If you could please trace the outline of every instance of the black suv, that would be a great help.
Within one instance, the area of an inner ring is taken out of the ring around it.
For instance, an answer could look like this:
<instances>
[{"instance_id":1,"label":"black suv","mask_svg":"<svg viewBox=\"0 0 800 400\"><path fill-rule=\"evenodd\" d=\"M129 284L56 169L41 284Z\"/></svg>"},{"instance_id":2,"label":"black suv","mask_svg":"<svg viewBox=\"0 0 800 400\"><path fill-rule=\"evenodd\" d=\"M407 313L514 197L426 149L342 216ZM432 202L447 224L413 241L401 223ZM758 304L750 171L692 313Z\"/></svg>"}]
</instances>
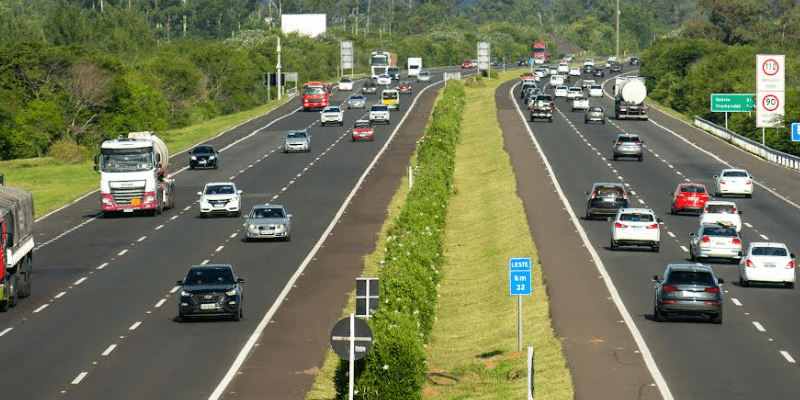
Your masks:
<instances>
[{"instance_id":1,"label":"black suv","mask_svg":"<svg viewBox=\"0 0 800 400\"><path fill-rule=\"evenodd\" d=\"M593 76L598 77L603 77L605 76L605 72L604 67L600 66L595 66L593 72L592 71Z\"/></svg>"},{"instance_id":2,"label":"black suv","mask_svg":"<svg viewBox=\"0 0 800 400\"><path fill-rule=\"evenodd\" d=\"M199 167L218 169L219 157L217 152L212 145L198 145L189 151L189 166L191 170Z\"/></svg>"},{"instance_id":3,"label":"black suv","mask_svg":"<svg viewBox=\"0 0 800 400\"><path fill-rule=\"evenodd\" d=\"M631 56L629 61L629 65L633 66L635 65L639 65L640 61L638 57L634 56Z\"/></svg>"},{"instance_id":4,"label":"black suv","mask_svg":"<svg viewBox=\"0 0 800 400\"><path fill-rule=\"evenodd\" d=\"M211 265L195 265L190 267L186 277L183 281L177 281L177 285L180 285L179 300L179 319L184 320L198 316L228 316L237 322L243 315L242 303L243 299L242 289L243 279L236 276L231 265L225 264L215 264Z\"/></svg>"},{"instance_id":5,"label":"black suv","mask_svg":"<svg viewBox=\"0 0 800 400\"><path fill-rule=\"evenodd\" d=\"M615 72L621 72L622 68L621 64L620 63L616 61L612 61L610 66L610 70L612 73Z\"/></svg>"},{"instance_id":6,"label":"black suv","mask_svg":"<svg viewBox=\"0 0 800 400\"><path fill-rule=\"evenodd\" d=\"M589 220L594 219L596 215L615 215L620 208L625 208L629 207L629 203L626 191L622 183L599 182L593 184L591 191L586 192L587 197L586 218Z\"/></svg>"}]
</instances>

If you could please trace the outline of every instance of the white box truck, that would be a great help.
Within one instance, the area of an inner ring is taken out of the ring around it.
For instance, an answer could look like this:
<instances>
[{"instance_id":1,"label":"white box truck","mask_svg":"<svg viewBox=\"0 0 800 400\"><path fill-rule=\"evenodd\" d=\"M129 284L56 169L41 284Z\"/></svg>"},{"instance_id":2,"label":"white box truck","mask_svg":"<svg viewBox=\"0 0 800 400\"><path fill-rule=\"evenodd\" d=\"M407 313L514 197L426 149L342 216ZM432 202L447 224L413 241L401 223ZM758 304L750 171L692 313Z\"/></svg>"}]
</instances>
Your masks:
<instances>
[{"instance_id":1,"label":"white box truck","mask_svg":"<svg viewBox=\"0 0 800 400\"><path fill-rule=\"evenodd\" d=\"M418 57L409 57L407 62L408 70L408 77L414 77L418 76L419 72L422 68L422 58Z\"/></svg>"}]
</instances>

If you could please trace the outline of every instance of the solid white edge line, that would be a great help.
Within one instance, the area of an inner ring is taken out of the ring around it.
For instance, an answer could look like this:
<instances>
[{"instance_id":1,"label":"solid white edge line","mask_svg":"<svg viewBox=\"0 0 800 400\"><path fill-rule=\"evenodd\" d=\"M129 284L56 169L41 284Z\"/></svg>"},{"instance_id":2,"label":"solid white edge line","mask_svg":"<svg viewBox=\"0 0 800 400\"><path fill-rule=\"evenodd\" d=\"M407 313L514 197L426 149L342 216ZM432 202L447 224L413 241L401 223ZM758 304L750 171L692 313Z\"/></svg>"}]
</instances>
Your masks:
<instances>
[{"instance_id":1,"label":"solid white edge line","mask_svg":"<svg viewBox=\"0 0 800 400\"><path fill-rule=\"evenodd\" d=\"M796 363L795 359L791 357L787 351L781 350L780 353L788 362L792 363Z\"/></svg>"},{"instance_id":2,"label":"solid white edge line","mask_svg":"<svg viewBox=\"0 0 800 400\"><path fill-rule=\"evenodd\" d=\"M420 90L405 114L381 149L377 154L356 183L354 187L342 204L333 219L312 249L289 280L273 304L264 316L241 350L228 371L216 388L208 398L210 400L218 400L235 376L266 327L294 285L323 244L369 173L391 143L408 116L412 114L412 110L423 92L438 85L430 85Z\"/></svg>"},{"instance_id":3,"label":"solid white edge line","mask_svg":"<svg viewBox=\"0 0 800 400\"><path fill-rule=\"evenodd\" d=\"M8 333L15 328L10 327L8 328L7 328L1 332L0 333L0 337L1 337Z\"/></svg>"},{"instance_id":4,"label":"solid white edge line","mask_svg":"<svg viewBox=\"0 0 800 400\"><path fill-rule=\"evenodd\" d=\"M76 385L80 383L88 374L88 372L81 372L71 383L72 385Z\"/></svg>"},{"instance_id":5,"label":"solid white edge line","mask_svg":"<svg viewBox=\"0 0 800 400\"><path fill-rule=\"evenodd\" d=\"M579 234L586 248L590 253L598 270L603 277L604 282L616 306L635 341L646 365L662 396L666 400L673 400L674 398L653 357L641 333L637 328L614 285L602 261L592 245L567 199L556 177L553 169L520 109L517 104L513 95L513 91L519 83L515 83L510 89L509 96L515 106L515 108L524 124L527 131L545 165L557 192L572 222Z\"/></svg>"}]
</instances>

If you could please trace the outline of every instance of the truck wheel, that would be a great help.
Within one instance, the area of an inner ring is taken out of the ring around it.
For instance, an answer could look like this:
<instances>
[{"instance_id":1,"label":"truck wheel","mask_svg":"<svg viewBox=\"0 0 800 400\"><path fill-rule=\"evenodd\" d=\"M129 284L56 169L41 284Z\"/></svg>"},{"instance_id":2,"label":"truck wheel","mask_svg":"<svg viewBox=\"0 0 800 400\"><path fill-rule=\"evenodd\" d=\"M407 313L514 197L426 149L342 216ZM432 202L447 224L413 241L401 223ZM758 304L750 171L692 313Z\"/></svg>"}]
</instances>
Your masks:
<instances>
[{"instance_id":1,"label":"truck wheel","mask_svg":"<svg viewBox=\"0 0 800 400\"><path fill-rule=\"evenodd\" d=\"M30 296L31 292L32 268L30 258L25 258L22 265L23 265L24 276L25 278L21 288L20 298L26 298Z\"/></svg>"},{"instance_id":2,"label":"truck wheel","mask_svg":"<svg viewBox=\"0 0 800 400\"><path fill-rule=\"evenodd\" d=\"M7 282L8 291L9 291L7 303L8 307L15 307L18 303L18 296L17 285L18 281L16 272L12 275L11 275Z\"/></svg>"}]
</instances>

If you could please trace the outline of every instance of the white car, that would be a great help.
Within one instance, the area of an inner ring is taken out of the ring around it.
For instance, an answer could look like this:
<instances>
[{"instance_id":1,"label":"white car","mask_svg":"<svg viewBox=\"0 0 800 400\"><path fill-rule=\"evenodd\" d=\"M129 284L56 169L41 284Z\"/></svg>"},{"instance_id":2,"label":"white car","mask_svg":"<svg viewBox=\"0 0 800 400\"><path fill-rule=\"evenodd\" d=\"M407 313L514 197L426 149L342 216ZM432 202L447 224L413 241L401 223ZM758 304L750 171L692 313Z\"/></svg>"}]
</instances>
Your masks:
<instances>
[{"instance_id":1,"label":"white car","mask_svg":"<svg viewBox=\"0 0 800 400\"><path fill-rule=\"evenodd\" d=\"M339 82L338 86L338 90L343 91L349 91L353 90L353 81L347 77L343 77Z\"/></svg>"},{"instance_id":2,"label":"white car","mask_svg":"<svg viewBox=\"0 0 800 400\"><path fill-rule=\"evenodd\" d=\"M537 69L533 72L535 77L540 78L544 78L546 75L546 71L543 69Z\"/></svg>"},{"instance_id":3,"label":"white car","mask_svg":"<svg viewBox=\"0 0 800 400\"><path fill-rule=\"evenodd\" d=\"M785 244L773 242L751 242L748 247L739 265L739 281L741 286L749 286L752 281L763 282L783 283L787 288L793 288L796 280L795 265L794 261L795 255L789 251Z\"/></svg>"},{"instance_id":4,"label":"white car","mask_svg":"<svg viewBox=\"0 0 800 400\"><path fill-rule=\"evenodd\" d=\"M719 175L714 175L715 183L715 196L719 197L724 194L738 194L743 195L748 198L751 198L753 193L754 187L753 176L743 169L723 169Z\"/></svg>"},{"instance_id":5,"label":"white car","mask_svg":"<svg viewBox=\"0 0 800 400\"><path fill-rule=\"evenodd\" d=\"M539 64L544 64L545 60L546 59L542 56L538 56L534 58L534 64L541 65Z\"/></svg>"},{"instance_id":6,"label":"white car","mask_svg":"<svg viewBox=\"0 0 800 400\"><path fill-rule=\"evenodd\" d=\"M603 86L597 85L590 85L588 89L588 96L591 97L601 97L603 96L602 87Z\"/></svg>"},{"instance_id":7,"label":"white car","mask_svg":"<svg viewBox=\"0 0 800 400\"><path fill-rule=\"evenodd\" d=\"M571 100L580 99L584 97L584 93L580 87L569 87L568 89L567 96L567 100Z\"/></svg>"},{"instance_id":8,"label":"white car","mask_svg":"<svg viewBox=\"0 0 800 400\"><path fill-rule=\"evenodd\" d=\"M553 86L559 85L563 85L565 82L564 77L561 75L551 75L550 78L550 84Z\"/></svg>"},{"instance_id":9,"label":"white car","mask_svg":"<svg viewBox=\"0 0 800 400\"><path fill-rule=\"evenodd\" d=\"M737 232L741 232L742 222L740 215L741 213L734 202L726 201L717 201L715 200L706 202L699 217L699 221L701 225L706 224L714 224L718 223L727 224L735 228Z\"/></svg>"},{"instance_id":10,"label":"white car","mask_svg":"<svg viewBox=\"0 0 800 400\"><path fill-rule=\"evenodd\" d=\"M584 62L584 66L589 65L590 65L594 66L595 64L593 59L586 59Z\"/></svg>"},{"instance_id":11,"label":"white car","mask_svg":"<svg viewBox=\"0 0 800 400\"><path fill-rule=\"evenodd\" d=\"M417 76L417 82L430 82L431 78L431 73L427 70L420 70Z\"/></svg>"},{"instance_id":12,"label":"white car","mask_svg":"<svg viewBox=\"0 0 800 400\"><path fill-rule=\"evenodd\" d=\"M742 242L741 237L734 227L728 225L718 224L712 225L701 225L696 233L690 233L689 250L691 261L697 261L701 258L724 258L728 259L733 263L739 263L742 256Z\"/></svg>"},{"instance_id":13,"label":"white car","mask_svg":"<svg viewBox=\"0 0 800 400\"><path fill-rule=\"evenodd\" d=\"M578 67L570 67L568 73L571 76L581 76L581 69Z\"/></svg>"},{"instance_id":14,"label":"white car","mask_svg":"<svg viewBox=\"0 0 800 400\"><path fill-rule=\"evenodd\" d=\"M611 239L610 246L612 250L616 250L620 246L643 246L650 247L652 251L658 252L660 247L660 235L659 220L651 209L647 208L621 208L617 213L611 227Z\"/></svg>"},{"instance_id":15,"label":"white car","mask_svg":"<svg viewBox=\"0 0 800 400\"><path fill-rule=\"evenodd\" d=\"M202 192L197 193L200 197L199 205L200 209L200 217L203 218L209 215L218 214L236 216L240 216L241 204L241 195L242 191L237 189L233 182L214 182L206 184Z\"/></svg>"},{"instance_id":16,"label":"white car","mask_svg":"<svg viewBox=\"0 0 800 400\"><path fill-rule=\"evenodd\" d=\"M585 111L589 109L590 107L590 103L588 99L589 98L577 98L573 100L572 107L572 111L580 110Z\"/></svg>"},{"instance_id":17,"label":"white car","mask_svg":"<svg viewBox=\"0 0 800 400\"><path fill-rule=\"evenodd\" d=\"M559 63L557 67L557 70L559 74L567 74L569 71L569 64L567 63Z\"/></svg>"},{"instance_id":18,"label":"white car","mask_svg":"<svg viewBox=\"0 0 800 400\"><path fill-rule=\"evenodd\" d=\"M334 124L343 125L343 121L344 111L338 106L329 106L324 108L321 112L320 117L321 125L324 126L328 124Z\"/></svg>"},{"instance_id":19,"label":"white car","mask_svg":"<svg viewBox=\"0 0 800 400\"><path fill-rule=\"evenodd\" d=\"M372 105L368 114L368 118L370 122L374 123L378 122L382 122L388 125L390 124L390 112L388 107L384 104L376 104Z\"/></svg>"},{"instance_id":20,"label":"white car","mask_svg":"<svg viewBox=\"0 0 800 400\"><path fill-rule=\"evenodd\" d=\"M554 98L558 98L561 97L566 98L568 93L568 87L565 85L560 85L555 87L554 92Z\"/></svg>"},{"instance_id":21,"label":"white car","mask_svg":"<svg viewBox=\"0 0 800 400\"><path fill-rule=\"evenodd\" d=\"M386 74L382 74L377 77L376 82L377 85L382 85L387 86L391 84L392 82L392 78L390 75Z\"/></svg>"}]
</instances>

